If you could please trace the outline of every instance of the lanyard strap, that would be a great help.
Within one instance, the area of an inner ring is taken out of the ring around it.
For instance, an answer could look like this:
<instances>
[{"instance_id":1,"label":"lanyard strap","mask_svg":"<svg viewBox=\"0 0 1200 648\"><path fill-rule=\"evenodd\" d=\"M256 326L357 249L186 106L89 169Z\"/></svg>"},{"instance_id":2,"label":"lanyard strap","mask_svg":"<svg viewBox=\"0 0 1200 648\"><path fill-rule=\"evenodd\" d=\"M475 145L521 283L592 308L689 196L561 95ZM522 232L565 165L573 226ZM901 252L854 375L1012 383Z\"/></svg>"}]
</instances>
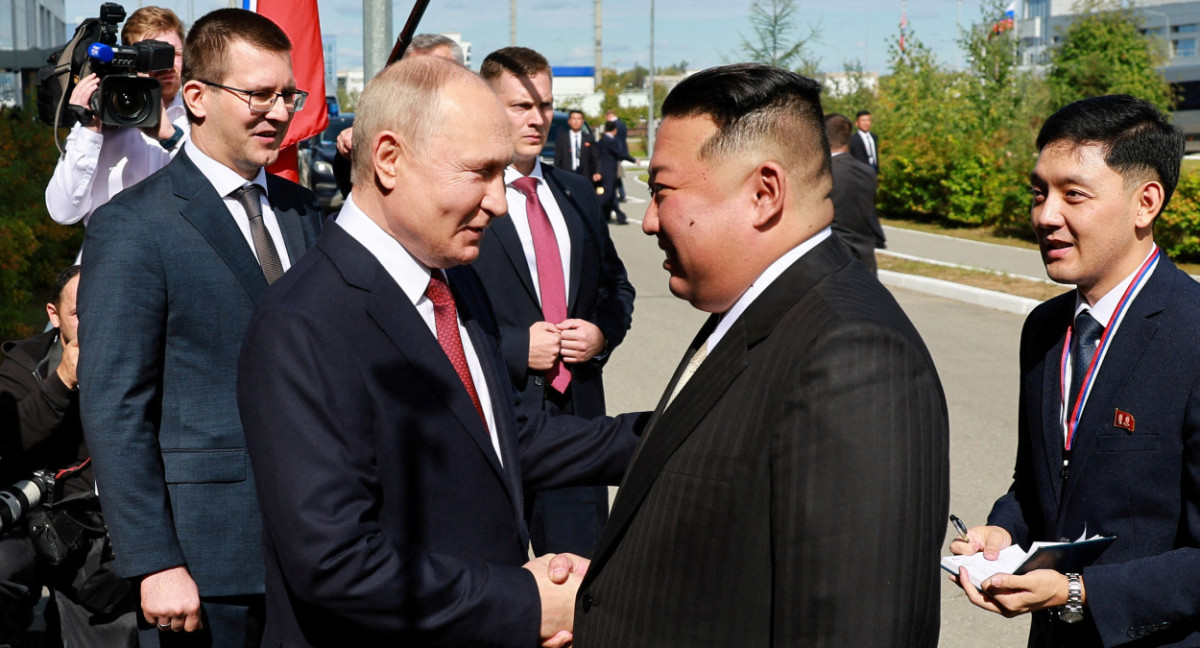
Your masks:
<instances>
[{"instance_id":1,"label":"lanyard strap","mask_svg":"<svg viewBox=\"0 0 1200 648\"><path fill-rule=\"evenodd\" d=\"M1078 395L1070 410L1070 416L1067 421L1067 431L1065 445L1066 451L1070 452L1082 411L1092 388L1096 374L1114 332L1131 303L1131 298L1146 281L1152 272L1161 254L1161 249L1156 246L1154 251L1136 273L1133 280L1123 293L1112 316L1099 341L1096 352L1084 376ZM1060 394L1067 394L1069 386L1067 379L1067 363L1073 332L1073 320L1067 331L1060 360Z\"/></svg>"}]
</instances>

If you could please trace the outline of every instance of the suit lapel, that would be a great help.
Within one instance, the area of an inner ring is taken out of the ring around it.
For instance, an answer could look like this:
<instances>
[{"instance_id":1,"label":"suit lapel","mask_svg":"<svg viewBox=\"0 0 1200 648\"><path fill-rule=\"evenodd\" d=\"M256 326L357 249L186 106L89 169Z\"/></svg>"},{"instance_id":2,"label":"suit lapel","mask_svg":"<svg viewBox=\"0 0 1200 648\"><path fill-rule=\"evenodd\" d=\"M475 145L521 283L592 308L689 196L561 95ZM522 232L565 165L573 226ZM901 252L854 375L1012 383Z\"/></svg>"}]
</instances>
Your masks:
<instances>
[{"instance_id":1,"label":"suit lapel","mask_svg":"<svg viewBox=\"0 0 1200 648\"><path fill-rule=\"evenodd\" d=\"M173 188L176 196L186 201L179 213L202 235L243 286L255 303L268 286L261 267L224 203L223 199L186 155L179 155L170 165Z\"/></svg>"},{"instance_id":2,"label":"suit lapel","mask_svg":"<svg viewBox=\"0 0 1200 648\"><path fill-rule=\"evenodd\" d=\"M568 292L567 299L567 312L571 314L578 294L582 263L582 253L584 234L584 228L578 206L575 202L575 198L571 189L560 185L554 169L542 164L543 173L549 187L563 217L572 243L569 276L565 278Z\"/></svg>"},{"instance_id":3,"label":"suit lapel","mask_svg":"<svg viewBox=\"0 0 1200 648\"><path fill-rule=\"evenodd\" d=\"M305 228L301 220L302 209L298 202L300 194L284 186L283 181L268 173L267 178L269 202L279 224L290 261L294 265L312 244L306 240Z\"/></svg>"},{"instance_id":4,"label":"suit lapel","mask_svg":"<svg viewBox=\"0 0 1200 648\"><path fill-rule=\"evenodd\" d=\"M318 245L338 267L347 282L369 292L366 310L368 315L389 339L400 354L424 376L428 376L427 388L462 424L450 433L461 433L478 447L512 495L508 477L500 465L490 441L490 433L478 416L471 400L456 372L427 325L401 288L371 254L340 227L330 226L320 237ZM485 367L489 363L481 358ZM414 390L422 387L410 386Z\"/></svg>"},{"instance_id":5,"label":"suit lapel","mask_svg":"<svg viewBox=\"0 0 1200 648\"><path fill-rule=\"evenodd\" d=\"M1064 444L1064 438L1061 420L1061 356L1065 339L1066 323L1061 327L1054 327L1058 340L1044 357L1040 372L1033 372L1031 378L1033 382L1028 393L1041 400L1039 412L1041 425L1043 450L1048 480L1054 486L1055 502L1060 501L1062 482L1060 478L1062 467ZM1072 317L1069 310L1063 314L1067 321Z\"/></svg>"},{"instance_id":6,"label":"suit lapel","mask_svg":"<svg viewBox=\"0 0 1200 648\"><path fill-rule=\"evenodd\" d=\"M522 244L517 233L511 216L495 220L489 228L486 236L494 236L513 267L534 304L540 304Z\"/></svg>"},{"instance_id":7,"label":"suit lapel","mask_svg":"<svg viewBox=\"0 0 1200 648\"><path fill-rule=\"evenodd\" d=\"M658 408L647 425L637 450L621 486L596 551L596 563L602 564L613 549L615 539L622 535L655 482L663 467L673 454L702 423L705 417L747 367L750 349L767 337L786 312L806 296L815 285L851 260L846 250L832 235L798 260L772 283L737 320L692 376L670 407L665 408L666 396L661 399ZM684 363L709 336L718 321L715 315L707 322L690 346ZM682 371L682 363L671 382L672 389ZM598 568L588 574L599 573Z\"/></svg>"},{"instance_id":8,"label":"suit lapel","mask_svg":"<svg viewBox=\"0 0 1200 648\"><path fill-rule=\"evenodd\" d=\"M1123 390L1159 328L1153 317L1163 311L1170 293L1173 265L1163 255L1154 273L1130 306L1113 339L1096 376L1074 439L1069 475L1065 485L1060 510L1065 510L1070 497L1096 446L1098 433L1113 426L1114 407L1121 407L1116 398Z\"/></svg>"}]
</instances>

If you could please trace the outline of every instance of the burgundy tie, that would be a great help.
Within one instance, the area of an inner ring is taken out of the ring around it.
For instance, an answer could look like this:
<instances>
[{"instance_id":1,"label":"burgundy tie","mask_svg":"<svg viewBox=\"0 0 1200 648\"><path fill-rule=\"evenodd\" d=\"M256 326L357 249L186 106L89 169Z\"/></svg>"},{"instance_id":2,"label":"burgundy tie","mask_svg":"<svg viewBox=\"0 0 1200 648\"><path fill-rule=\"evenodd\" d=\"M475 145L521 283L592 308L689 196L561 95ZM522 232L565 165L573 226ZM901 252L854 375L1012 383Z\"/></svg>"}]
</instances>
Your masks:
<instances>
[{"instance_id":1,"label":"burgundy tie","mask_svg":"<svg viewBox=\"0 0 1200 648\"><path fill-rule=\"evenodd\" d=\"M513 181L513 186L526 196L526 211L534 246L543 316L550 323L558 324L567 318L566 291L559 247L551 224L537 196L537 179L526 176ZM565 392L572 376L560 357L545 374L550 384L559 393Z\"/></svg>"},{"instance_id":2,"label":"burgundy tie","mask_svg":"<svg viewBox=\"0 0 1200 648\"><path fill-rule=\"evenodd\" d=\"M471 375L459 332L455 302L441 271L434 270L425 294L433 304L438 342L453 366L470 397L476 410L486 427L487 423L480 400Z\"/></svg>"}]
</instances>

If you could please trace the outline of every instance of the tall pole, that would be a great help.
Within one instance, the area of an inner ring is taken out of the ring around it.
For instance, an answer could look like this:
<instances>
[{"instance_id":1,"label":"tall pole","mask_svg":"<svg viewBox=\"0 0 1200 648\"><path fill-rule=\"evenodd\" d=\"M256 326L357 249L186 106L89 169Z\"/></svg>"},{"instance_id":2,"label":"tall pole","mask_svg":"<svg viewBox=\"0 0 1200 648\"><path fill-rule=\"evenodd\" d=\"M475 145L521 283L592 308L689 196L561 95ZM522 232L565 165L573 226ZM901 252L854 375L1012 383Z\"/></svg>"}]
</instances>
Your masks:
<instances>
[{"instance_id":1,"label":"tall pole","mask_svg":"<svg viewBox=\"0 0 1200 648\"><path fill-rule=\"evenodd\" d=\"M594 87L599 87L602 81L602 56L603 52L602 39L602 0L594 0Z\"/></svg>"},{"instance_id":2,"label":"tall pole","mask_svg":"<svg viewBox=\"0 0 1200 648\"><path fill-rule=\"evenodd\" d=\"M646 146L647 156L652 155L655 138L655 86L654 82L655 70L655 62L654 58L655 44L654 28L655 18L655 0L650 0L650 29L649 62L650 71L648 97L649 97Z\"/></svg>"},{"instance_id":3,"label":"tall pole","mask_svg":"<svg viewBox=\"0 0 1200 648\"><path fill-rule=\"evenodd\" d=\"M386 66L393 45L392 30L392 4L390 0L363 0L363 79L365 83Z\"/></svg>"},{"instance_id":4,"label":"tall pole","mask_svg":"<svg viewBox=\"0 0 1200 648\"><path fill-rule=\"evenodd\" d=\"M510 0L510 46L517 46L517 0Z\"/></svg>"}]
</instances>

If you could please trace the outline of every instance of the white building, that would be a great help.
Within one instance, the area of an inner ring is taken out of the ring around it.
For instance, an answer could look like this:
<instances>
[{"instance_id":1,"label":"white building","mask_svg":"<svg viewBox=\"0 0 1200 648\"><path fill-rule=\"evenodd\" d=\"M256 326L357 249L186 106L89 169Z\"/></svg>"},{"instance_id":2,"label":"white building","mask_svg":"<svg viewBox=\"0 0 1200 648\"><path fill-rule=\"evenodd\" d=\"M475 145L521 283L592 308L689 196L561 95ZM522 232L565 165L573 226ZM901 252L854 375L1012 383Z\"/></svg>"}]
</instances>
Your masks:
<instances>
[{"instance_id":1,"label":"white building","mask_svg":"<svg viewBox=\"0 0 1200 648\"><path fill-rule=\"evenodd\" d=\"M65 0L0 0L0 50L8 51L41 50L55 48L64 44L68 38L65 16ZM20 102L20 76L14 72L9 73L0 71L0 105L13 105ZM18 63L6 61L5 66L11 65L13 69L25 67L28 63ZM39 63L44 61L44 54L39 57Z\"/></svg>"},{"instance_id":2,"label":"white building","mask_svg":"<svg viewBox=\"0 0 1200 648\"><path fill-rule=\"evenodd\" d=\"M1173 66L1200 63L1198 45L1200 41L1200 0L1138 0L1132 7L1135 14L1140 14L1143 19L1143 33L1166 39L1169 47L1168 69ZM1017 7L1015 26L1023 65L1034 67L1048 64L1050 50L1061 41L1064 32L1075 17L1074 10L1075 0L1025 0Z\"/></svg>"}]
</instances>

